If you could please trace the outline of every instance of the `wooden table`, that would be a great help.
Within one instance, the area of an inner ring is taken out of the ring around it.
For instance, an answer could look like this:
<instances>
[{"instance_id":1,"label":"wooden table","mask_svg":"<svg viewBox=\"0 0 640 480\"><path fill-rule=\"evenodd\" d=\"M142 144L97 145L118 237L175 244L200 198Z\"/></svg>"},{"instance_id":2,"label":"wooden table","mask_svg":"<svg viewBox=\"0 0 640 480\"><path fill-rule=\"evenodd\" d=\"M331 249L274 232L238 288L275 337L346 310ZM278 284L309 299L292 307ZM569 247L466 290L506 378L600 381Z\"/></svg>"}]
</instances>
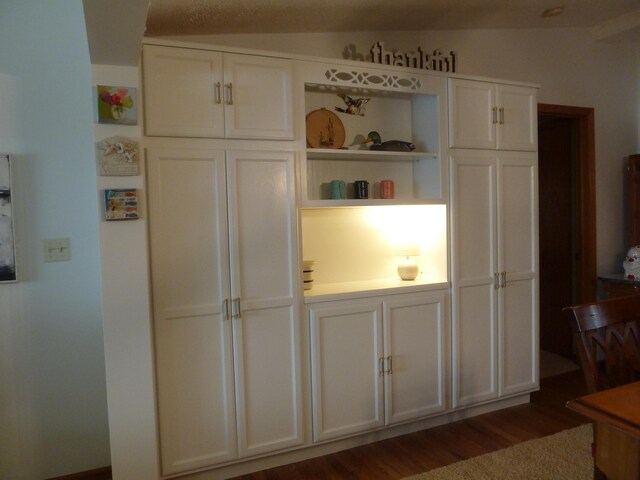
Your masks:
<instances>
[{"instance_id":1,"label":"wooden table","mask_svg":"<svg viewBox=\"0 0 640 480\"><path fill-rule=\"evenodd\" d=\"M626 385L590 394L569 402L567 406L593 420L595 428L595 442L596 446L595 459L596 472L594 478L605 478L609 480L640 480L640 382L634 382Z\"/></svg>"}]
</instances>

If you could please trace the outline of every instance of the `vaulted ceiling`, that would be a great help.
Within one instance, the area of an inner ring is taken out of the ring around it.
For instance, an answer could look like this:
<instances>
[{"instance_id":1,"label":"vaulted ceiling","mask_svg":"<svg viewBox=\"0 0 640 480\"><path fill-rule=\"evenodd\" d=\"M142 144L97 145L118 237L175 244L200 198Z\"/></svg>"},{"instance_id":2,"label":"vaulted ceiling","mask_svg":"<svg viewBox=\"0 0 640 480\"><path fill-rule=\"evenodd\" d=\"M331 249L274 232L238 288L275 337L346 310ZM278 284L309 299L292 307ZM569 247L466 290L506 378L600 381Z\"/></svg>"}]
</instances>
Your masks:
<instances>
[{"instance_id":1,"label":"vaulted ceiling","mask_svg":"<svg viewBox=\"0 0 640 480\"><path fill-rule=\"evenodd\" d=\"M172 36L235 33L274 33L431 30L445 29L556 28L574 27L591 29L595 40L612 41L640 41L640 0L108 0L83 0L92 63L123 65L135 65L142 36Z\"/></svg>"}]
</instances>

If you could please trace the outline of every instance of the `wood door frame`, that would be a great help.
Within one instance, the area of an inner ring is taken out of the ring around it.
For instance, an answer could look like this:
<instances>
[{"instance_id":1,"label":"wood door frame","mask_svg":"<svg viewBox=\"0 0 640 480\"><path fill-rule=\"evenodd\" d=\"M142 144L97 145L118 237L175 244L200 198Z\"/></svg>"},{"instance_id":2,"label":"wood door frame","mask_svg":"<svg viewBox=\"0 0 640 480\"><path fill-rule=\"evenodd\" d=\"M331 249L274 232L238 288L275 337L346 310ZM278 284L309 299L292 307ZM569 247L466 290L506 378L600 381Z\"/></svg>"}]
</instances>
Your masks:
<instances>
[{"instance_id":1,"label":"wood door frame","mask_svg":"<svg viewBox=\"0 0 640 480\"><path fill-rule=\"evenodd\" d=\"M577 166L576 177L577 199L576 212L577 242L578 252L576 276L576 303L584 303L595 300L597 296L597 255L596 232L596 201L595 178L595 134L594 109L590 108L545 104L538 104L538 115L547 115L575 119L577 123Z\"/></svg>"}]
</instances>

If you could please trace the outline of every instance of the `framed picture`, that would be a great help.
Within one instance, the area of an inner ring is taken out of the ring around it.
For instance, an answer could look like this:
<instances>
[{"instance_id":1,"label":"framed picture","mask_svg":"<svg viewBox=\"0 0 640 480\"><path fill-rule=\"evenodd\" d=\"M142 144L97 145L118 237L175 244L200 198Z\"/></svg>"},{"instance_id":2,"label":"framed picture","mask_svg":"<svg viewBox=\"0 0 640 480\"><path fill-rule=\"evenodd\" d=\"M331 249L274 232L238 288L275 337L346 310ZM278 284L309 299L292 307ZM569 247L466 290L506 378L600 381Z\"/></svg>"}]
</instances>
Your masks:
<instances>
[{"instance_id":1,"label":"framed picture","mask_svg":"<svg viewBox=\"0 0 640 480\"><path fill-rule=\"evenodd\" d=\"M138 209L138 194L136 189L108 189L104 191L104 213L106 221L121 220L134 220L139 218Z\"/></svg>"},{"instance_id":2,"label":"framed picture","mask_svg":"<svg viewBox=\"0 0 640 480\"><path fill-rule=\"evenodd\" d=\"M0 282L13 282L17 280L15 248L14 226L13 219L13 205L11 175L11 157L7 154L0 154Z\"/></svg>"},{"instance_id":3,"label":"framed picture","mask_svg":"<svg viewBox=\"0 0 640 480\"><path fill-rule=\"evenodd\" d=\"M102 123L132 125L137 124L137 112L136 89L133 87L126 87L97 85L95 90L96 94L95 103L96 101L97 122Z\"/></svg>"}]
</instances>

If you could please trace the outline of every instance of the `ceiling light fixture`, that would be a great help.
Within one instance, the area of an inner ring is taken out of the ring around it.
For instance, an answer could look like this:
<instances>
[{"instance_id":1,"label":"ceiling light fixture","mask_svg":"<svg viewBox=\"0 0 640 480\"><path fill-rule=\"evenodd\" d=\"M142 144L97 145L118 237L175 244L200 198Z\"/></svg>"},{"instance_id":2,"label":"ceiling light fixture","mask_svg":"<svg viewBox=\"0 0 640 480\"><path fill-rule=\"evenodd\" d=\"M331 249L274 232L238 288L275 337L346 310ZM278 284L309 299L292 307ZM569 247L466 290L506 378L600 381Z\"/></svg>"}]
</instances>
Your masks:
<instances>
[{"instance_id":1,"label":"ceiling light fixture","mask_svg":"<svg viewBox=\"0 0 640 480\"><path fill-rule=\"evenodd\" d=\"M564 11L564 7L562 6L558 6L556 7L552 7L545 10L543 12L541 15L542 18L547 18L559 15L563 13Z\"/></svg>"}]
</instances>

